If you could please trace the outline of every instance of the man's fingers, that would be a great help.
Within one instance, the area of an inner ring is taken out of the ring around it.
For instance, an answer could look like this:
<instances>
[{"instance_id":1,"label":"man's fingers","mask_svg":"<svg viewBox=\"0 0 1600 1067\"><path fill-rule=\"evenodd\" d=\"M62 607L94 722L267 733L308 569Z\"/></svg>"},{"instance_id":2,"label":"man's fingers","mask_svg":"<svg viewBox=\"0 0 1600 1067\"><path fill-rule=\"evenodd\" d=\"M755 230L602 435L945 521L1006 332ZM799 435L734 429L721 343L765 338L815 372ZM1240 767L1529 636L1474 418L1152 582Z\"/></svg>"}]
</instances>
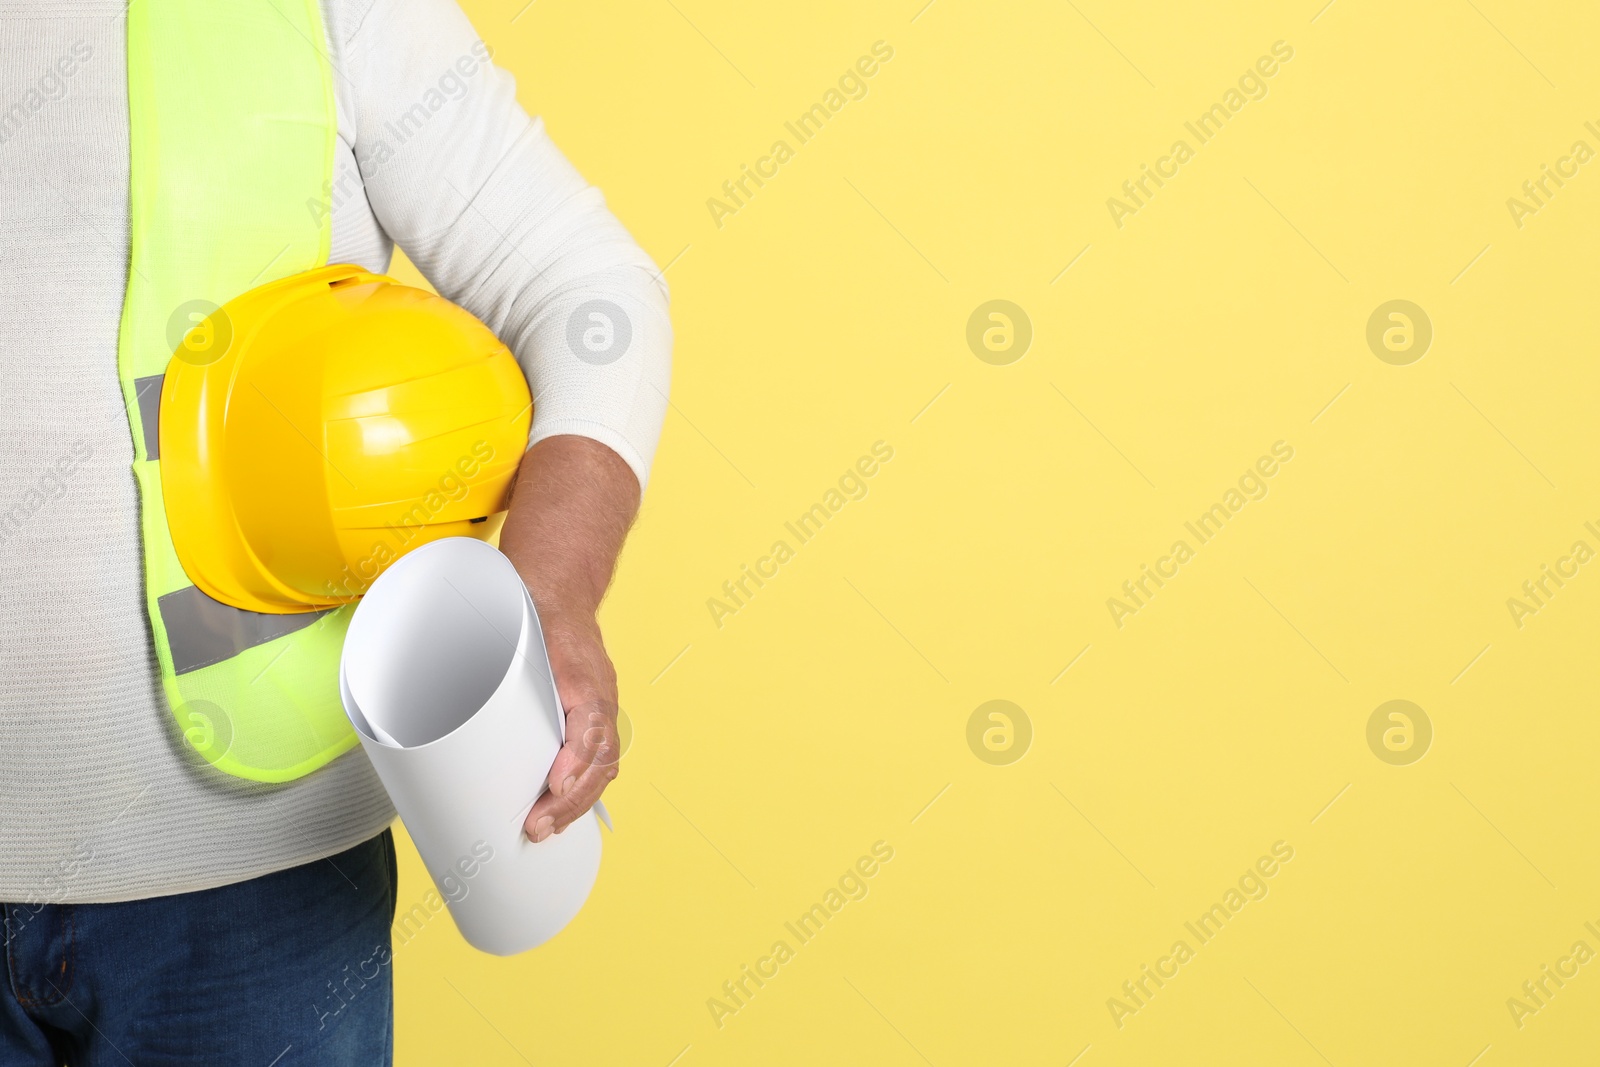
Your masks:
<instances>
[{"instance_id":1,"label":"man's fingers","mask_svg":"<svg viewBox=\"0 0 1600 1067\"><path fill-rule=\"evenodd\" d=\"M576 780L591 766L615 764L619 747L616 704L601 700L592 700L573 707L565 715L565 742L551 768L547 780L551 792L559 796L566 794Z\"/></svg>"},{"instance_id":2,"label":"man's fingers","mask_svg":"<svg viewBox=\"0 0 1600 1067\"><path fill-rule=\"evenodd\" d=\"M594 763L614 762L616 757L618 709L614 702L596 699L575 705L565 713L565 744L563 753L572 748L585 764ZM552 786L558 780L552 774Z\"/></svg>"},{"instance_id":3,"label":"man's fingers","mask_svg":"<svg viewBox=\"0 0 1600 1067\"><path fill-rule=\"evenodd\" d=\"M606 701L590 701L572 708L566 714L566 742L553 763L548 778L549 790L537 800L525 821L525 830L531 839L538 841L563 830L592 807L610 781L616 777L620 750L616 706Z\"/></svg>"},{"instance_id":4,"label":"man's fingers","mask_svg":"<svg viewBox=\"0 0 1600 1067\"><path fill-rule=\"evenodd\" d=\"M525 831L534 841L541 841L555 833L560 833L591 809L605 788L616 775L615 767L590 766L582 775L578 776L569 790L560 796L548 791L537 801L525 822Z\"/></svg>"}]
</instances>

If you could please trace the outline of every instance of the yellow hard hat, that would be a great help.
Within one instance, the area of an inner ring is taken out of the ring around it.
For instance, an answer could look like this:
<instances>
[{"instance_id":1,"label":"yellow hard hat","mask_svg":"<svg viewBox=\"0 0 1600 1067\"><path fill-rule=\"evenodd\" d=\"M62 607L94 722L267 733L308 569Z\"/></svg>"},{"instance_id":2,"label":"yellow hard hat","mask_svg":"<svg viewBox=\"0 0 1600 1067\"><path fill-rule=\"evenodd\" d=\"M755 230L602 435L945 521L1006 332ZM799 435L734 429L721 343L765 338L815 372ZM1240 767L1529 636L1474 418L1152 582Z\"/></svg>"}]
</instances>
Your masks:
<instances>
[{"instance_id":1,"label":"yellow hard hat","mask_svg":"<svg viewBox=\"0 0 1600 1067\"><path fill-rule=\"evenodd\" d=\"M331 607L358 598L390 562L417 546L445 536L487 536L495 531L527 442L532 404L524 375L508 349L473 315L443 298L353 266L328 266L262 285L226 303L186 333L165 373L160 402L159 457L167 523L179 561L194 584L218 601L258 612L299 613Z\"/></svg>"}]
</instances>

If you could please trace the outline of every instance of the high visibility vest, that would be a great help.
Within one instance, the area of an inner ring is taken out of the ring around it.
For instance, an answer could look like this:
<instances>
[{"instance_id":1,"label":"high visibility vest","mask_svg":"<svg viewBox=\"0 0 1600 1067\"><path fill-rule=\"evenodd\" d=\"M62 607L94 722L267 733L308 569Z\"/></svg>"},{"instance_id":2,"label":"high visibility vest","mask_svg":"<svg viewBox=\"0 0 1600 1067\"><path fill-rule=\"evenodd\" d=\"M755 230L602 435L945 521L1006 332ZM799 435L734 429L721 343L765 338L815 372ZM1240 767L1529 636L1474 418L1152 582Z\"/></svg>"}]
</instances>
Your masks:
<instances>
[{"instance_id":1,"label":"high visibility vest","mask_svg":"<svg viewBox=\"0 0 1600 1067\"><path fill-rule=\"evenodd\" d=\"M299 614L261 614L211 600L188 579L175 554L167 523L159 465L158 409L163 373L186 331L219 305L261 284L326 264L330 246L330 195L337 117L319 0L137 0L127 10L127 66L130 126L130 269L119 335L118 370L134 447L134 470L140 489L147 609L167 701L188 744L222 772L258 781L280 782L306 775L358 744L338 698L337 668L351 607Z\"/></svg>"}]
</instances>

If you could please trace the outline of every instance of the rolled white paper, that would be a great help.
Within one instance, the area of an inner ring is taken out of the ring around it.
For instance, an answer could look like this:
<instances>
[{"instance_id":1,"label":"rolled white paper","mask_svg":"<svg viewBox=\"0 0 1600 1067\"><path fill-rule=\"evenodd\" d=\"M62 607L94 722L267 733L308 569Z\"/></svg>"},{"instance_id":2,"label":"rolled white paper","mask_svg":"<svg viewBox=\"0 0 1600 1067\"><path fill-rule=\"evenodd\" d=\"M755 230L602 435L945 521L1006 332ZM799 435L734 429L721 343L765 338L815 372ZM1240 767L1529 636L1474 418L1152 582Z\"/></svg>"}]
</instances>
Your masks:
<instances>
[{"instance_id":1,"label":"rolled white paper","mask_svg":"<svg viewBox=\"0 0 1600 1067\"><path fill-rule=\"evenodd\" d=\"M364 748L466 941L486 952L507 956L533 948L557 934L580 911L597 877L601 848L596 814L587 812L562 833L535 844L523 832L523 820L540 793L564 738L564 724L535 607L512 563L495 548L474 538L454 537L425 544L397 560L377 579L353 613L341 657L340 682L343 704Z\"/></svg>"}]
</instances>

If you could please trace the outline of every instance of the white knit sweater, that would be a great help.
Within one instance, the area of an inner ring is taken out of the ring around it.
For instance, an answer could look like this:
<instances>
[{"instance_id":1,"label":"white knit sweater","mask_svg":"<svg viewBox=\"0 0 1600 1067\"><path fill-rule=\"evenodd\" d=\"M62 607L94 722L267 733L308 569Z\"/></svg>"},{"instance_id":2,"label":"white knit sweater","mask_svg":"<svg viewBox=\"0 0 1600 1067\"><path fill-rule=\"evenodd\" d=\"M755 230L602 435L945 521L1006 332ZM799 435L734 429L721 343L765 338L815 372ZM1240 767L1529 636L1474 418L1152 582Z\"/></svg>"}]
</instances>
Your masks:
<instances>
[{"instance_id":1,"label":"white knit sweater","mask_svg":"<svg viewBox=\"0 0 1600 1067\"><path fill-rule=\"evenodd\" d=\"M0 0L0 901L93 902L169 894L228 884L336 853L378 832L394 817L389 802L359 748L293 784L262 786L218 773L185 746L162 696L145 608L133 453L117 376L117 335L129 255L125 0ZM484 320L516 352L537 398L531 439L581 433L612 447L645 480L665 411L671 346L665 288L655 267L515 99L513 79L484 59L488 52L453 0L322 0L338 103L339 149L332 197L332 261L383 271L397 242L440 292ZM596 298L623 308L633 334L624 356L611 362L573 358L566 334L574 309Z\"/></svg>"}]
</instances>

